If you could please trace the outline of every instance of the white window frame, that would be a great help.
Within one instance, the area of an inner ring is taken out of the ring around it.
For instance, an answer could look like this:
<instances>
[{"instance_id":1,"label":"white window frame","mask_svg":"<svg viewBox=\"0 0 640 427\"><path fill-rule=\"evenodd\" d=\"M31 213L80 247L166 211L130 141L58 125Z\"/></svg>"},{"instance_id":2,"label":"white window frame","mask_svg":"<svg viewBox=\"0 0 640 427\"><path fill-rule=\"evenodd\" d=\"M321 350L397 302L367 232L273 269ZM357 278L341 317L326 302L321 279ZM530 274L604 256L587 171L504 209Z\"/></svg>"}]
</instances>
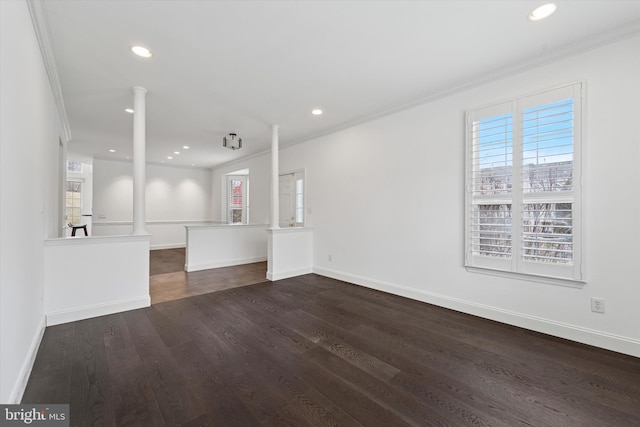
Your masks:
<instances>
[{"instance_id":1,"label":"white window frame","mask_svg":"<svg viewBox=\"0 0 640 427\"><path fill-rule=\"evenodd\" d=\"M466 112L465 215L465 266L468 271L493 274L554 284L579 287L586 282L584 270L583 253L584 230L582 212L583 175L582 158L584 139L583 134L584 82L577 82L481 108L471 110ZM525 192L522 178L523 164L523 140L522 119L524 110L569 98L573 98L573 170L572 187L571 191L533 192ZM524 241L523 206L532 203L562 203L569 202L573 205L571 213L573 245L572 262L567 264L524 260ZM474 194L474 174L481 170L473 164L478 162L476 155L474 160L474 130L481 120L497 116L510 113L512 117L511 156L511 188L502 194L482 195ZM473 217L474 213L474 204L510 204L512 217L509 229L511 240L511 256L487 256L474 249Z\"/></svg>"}]
</instances>

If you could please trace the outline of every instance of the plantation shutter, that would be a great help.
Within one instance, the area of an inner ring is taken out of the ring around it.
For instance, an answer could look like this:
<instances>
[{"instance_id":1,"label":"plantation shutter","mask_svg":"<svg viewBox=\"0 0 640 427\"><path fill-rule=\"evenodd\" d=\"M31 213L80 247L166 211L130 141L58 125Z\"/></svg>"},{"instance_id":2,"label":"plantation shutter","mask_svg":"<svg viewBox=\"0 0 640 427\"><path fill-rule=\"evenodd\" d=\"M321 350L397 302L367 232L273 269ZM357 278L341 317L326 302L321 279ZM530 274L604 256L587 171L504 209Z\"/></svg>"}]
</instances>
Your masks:
<instances>
[{"instance_id":1,"label":"plantation shutter","mask_svg":"<svg viewBox=\"0 0 640 427\"><path fill-rule=\"evenodd\" d=\"M519 115L522 122L521 155L522 168L521 172L522 206L520 219L521 259L520 270L525 273L577 280L582 280L580 233L581 225L581 122L582 84L575 84L523 98L519 103Z\"/></svg>"},{"instance_id":2,"label":"plantation shutter","mask_svg":"<svg viewBox=\"0 0 640 427\"><path fill-rule=\"evenodd\" d=\"M512 182L513 170L513 116L511 103L505 103L474 112L468 116L468 129L471 142L468 169L468 191L471 199L468 214L467 244L469 248L467 258L474 258L473 264L493 268L509 270L511 266L513 241L512 224L513 188Z\"/></svg>"},{"instance_id":3,"label":"plantation shutter","mask_svg":"<svg viewBox=\"0 0 640 427\"><path fill-rule=\"evenodd\" d=\"M484 268L561 279L582 280L581 251L581 196L581 84L574 84L467 113L467 159L466 266Z\"/></svg>"}]
</instances>

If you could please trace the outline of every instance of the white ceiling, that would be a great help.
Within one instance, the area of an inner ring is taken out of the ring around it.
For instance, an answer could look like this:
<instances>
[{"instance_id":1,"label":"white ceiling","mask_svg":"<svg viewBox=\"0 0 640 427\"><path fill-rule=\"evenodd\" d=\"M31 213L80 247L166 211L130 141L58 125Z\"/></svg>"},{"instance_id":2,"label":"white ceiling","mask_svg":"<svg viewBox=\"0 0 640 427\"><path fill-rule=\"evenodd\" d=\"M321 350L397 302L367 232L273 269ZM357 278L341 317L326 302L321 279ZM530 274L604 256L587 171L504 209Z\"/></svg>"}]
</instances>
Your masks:
<instances>
[{"instance_id":1,"label":"white ceiling","mask_svg":"<svg viewBox=\"0 0 640 427\"><path fill-rule=\"evenodd\" d=\"M184 166L211 167L270 149L271 123L279 124L281 146L306 140L528 66L640 32L640 1L556 1L559 10L548 19L533 23L526 17L540 1L514 0L488 1L307 1L47 0L44 5L73 139L69 146L73 152L100 158L125 159L132 154L132 116L123 110L133 105L132 85L147 88L147 161ZM221 147L223 135L235 132L243 138L243 149L234 151ZM154 54L150 60L134 56L128 48L137 44L147 46ZM313 107L325 110L322 116L310 115Z\"/></svg>"}]
</instances>

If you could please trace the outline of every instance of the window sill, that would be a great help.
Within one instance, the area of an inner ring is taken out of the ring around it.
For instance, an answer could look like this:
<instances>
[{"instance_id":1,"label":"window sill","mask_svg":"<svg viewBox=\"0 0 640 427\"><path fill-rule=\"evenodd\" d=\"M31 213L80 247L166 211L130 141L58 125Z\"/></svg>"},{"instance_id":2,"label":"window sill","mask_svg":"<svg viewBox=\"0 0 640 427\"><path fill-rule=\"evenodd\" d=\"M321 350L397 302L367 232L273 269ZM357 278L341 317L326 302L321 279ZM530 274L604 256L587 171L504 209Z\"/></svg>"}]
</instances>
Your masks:
<instances>
[{"instance_id":1,"label":"window sill","mask_svg":"<svg viewBox=\"0 0 640 427\"><path fill-rule=\"evenodd\" d=\"M522 280L546 284L575 288L579 289L583 288L587 281L562 278L551 277L520 273L517 273L499 270L469 266L465 266L468 272L508 278L518 280Z\"/></svg>"}]
</instances>

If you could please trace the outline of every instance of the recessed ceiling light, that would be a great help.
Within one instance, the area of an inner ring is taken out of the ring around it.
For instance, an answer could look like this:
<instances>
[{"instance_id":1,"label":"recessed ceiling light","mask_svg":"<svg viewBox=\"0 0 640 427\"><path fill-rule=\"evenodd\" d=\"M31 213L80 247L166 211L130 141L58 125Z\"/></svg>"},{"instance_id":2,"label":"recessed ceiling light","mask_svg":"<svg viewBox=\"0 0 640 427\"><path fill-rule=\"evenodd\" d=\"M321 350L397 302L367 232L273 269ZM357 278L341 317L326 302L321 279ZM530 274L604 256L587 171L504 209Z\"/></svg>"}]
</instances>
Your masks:
<instances>
[{"instance_id":1,"label":"recessed ceiling light","mask_svg":"<svg viewBox=\"0 0 640 427\"><path fill-rule=\"evenodd\" d=\"M108 151L111 153L115 153L117 151L114 149L109 149Z\"/></svg>"},{"instance_id":2,"label":"recessed ceiling light","mask_svg":"<svg viewBox=\"0 0 640 427\"><path fill-rule=\"evenodd\" d=\"M134 113L134 110L130 108L126 108L125 111L126 112L132 114Z\"/></svg>"},{"instance_id":3,"label":"recessed ceiling light","mask_svg":"<svg viewBox=\"0 0 640 427\"><path fill-rule=\"evenodd\" d=\"M178 151L174 151L174 154L178 155L181 153Z\"/></svg>"},{"instance_id":4,"label":"recessed ceiling light","mask_svg":"<svg viewBox=\"0 0 640 427\"><path fill-rule=\"evenodd\" d=\"M167 156L167 160L168 159L170 160L174 158L171 156Z\"/></svg>"},{"instance_id":5,"label":"recessed ceiling light","mask_svg":"<svg viewBox=\"0 0 640 427\"><path fill-rule=\"evenodd\" d=\"M310 112L314 115L322 115L323 113L324 112L320 109L315 109Z\"/></svg>"},{"instance_id":6,"label":"recessed ceiling light","mask_svg":"<svg viewBox=\"0 0 640 427\"><path fill-rule=\"evenodd\" d=\"M133 46L132 48L131 46L131 51L135 54L141 57L148 58L152 57L152 54L149 49L146 48L141 46Z\"/></svg>"},{"instance_id":7,"label":"recessed ceiling light","mask_svg":"<svg viewBox=\"0 0 640 427\"><path fill-rule=\"evenodd\" d=\"M186 145L185 145L181 148L185 149L189 149L190 147Z\"/></svg>"},{"instance_id":8,"label":"recessed ceiling light","mask_svg":"<svg viewBox=\"0 0 640 427\"><path fill-rule=\"evenodd\" d=\"M554 13L557 7L554 3L549 3L538 7L532 11L529 15L529 20L536 21L541 20L549 16Z\"/></svg>"}]
</instances>

